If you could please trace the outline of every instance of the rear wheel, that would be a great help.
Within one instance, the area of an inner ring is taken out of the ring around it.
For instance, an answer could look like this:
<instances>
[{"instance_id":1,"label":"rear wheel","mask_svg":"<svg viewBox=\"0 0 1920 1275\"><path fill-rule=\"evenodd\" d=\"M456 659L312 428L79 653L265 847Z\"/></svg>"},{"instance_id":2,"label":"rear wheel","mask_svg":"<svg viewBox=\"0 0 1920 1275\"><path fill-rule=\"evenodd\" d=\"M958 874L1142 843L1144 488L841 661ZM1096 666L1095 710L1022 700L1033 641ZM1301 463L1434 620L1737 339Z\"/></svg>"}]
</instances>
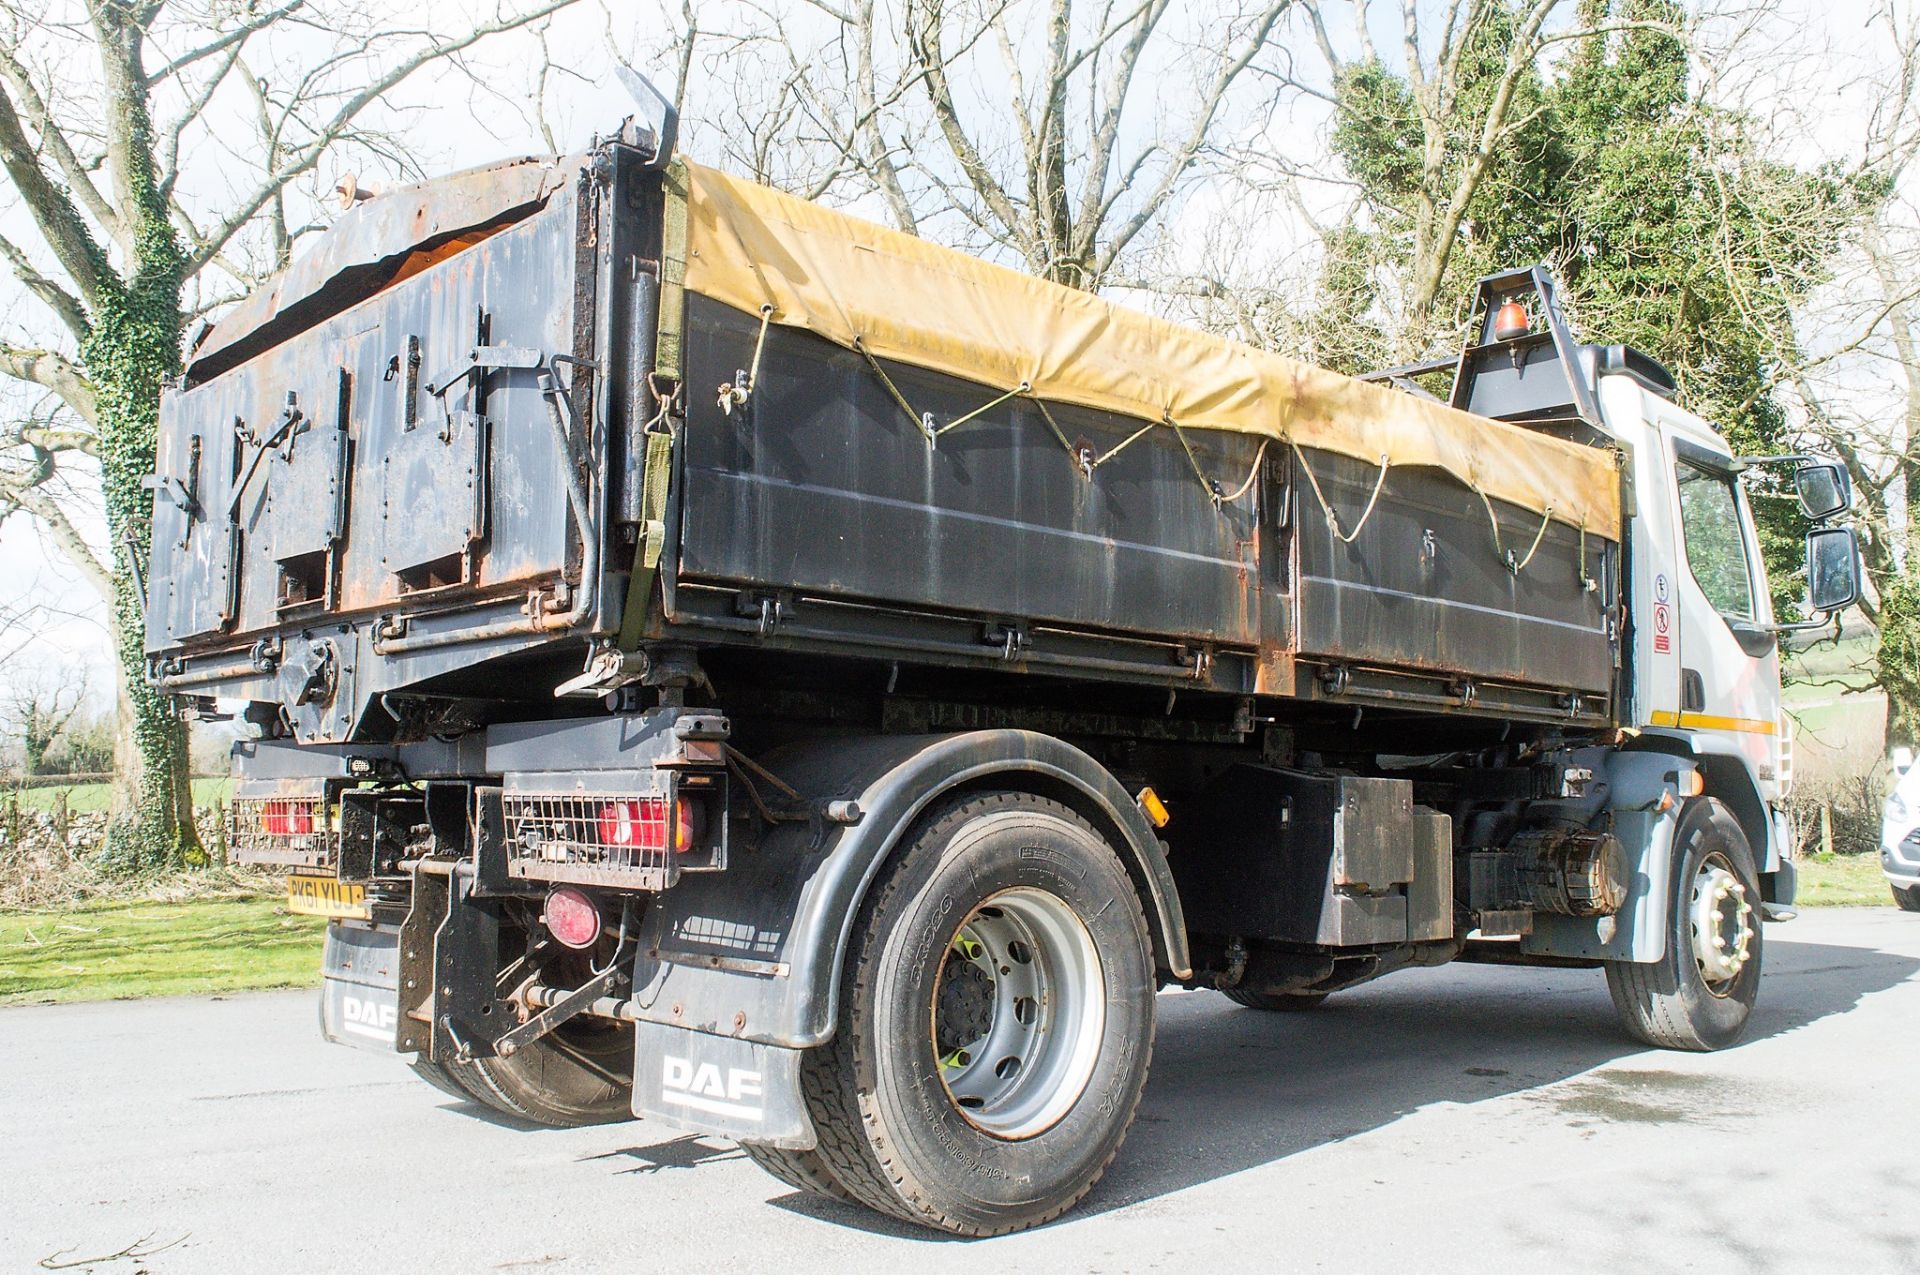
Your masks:
<instances>
[{"instance_id":1,"label":"rear wheel","mask_svg":"<svg viewBox=\"0 0 1920 1275\"><path fill-rule=\"evenodd\" d=\"M818 1154L834 1180L861 1203L914 1223L964 1235L1001 1234L1048 1222L1084 1196L1116 1154L1131 1121L1148 1071L1153 1027L1154 965L1138 895L1113 849L1072 811L1052 801L1016 792L960 798L929 819L890 860L859 911L842 976L836 1034L804 1063L803 1088L819 1139Z\"/></svg>"},{"instance_id":2,"label":"rear wheel","mask_svg":"<svg viewBox=\"0 0 1920 1275\"><path fill-rule=\"evenodd\" d=\"M477 1101L476 1095L457 1079L448 1067L433 1062L423 1056L418 1056L408 1064L413 1073L441 1092L461 1101Z\"/></svg>"},{"instance_id":3,"label":"rear wheel","mask_svg":"<svg viewBox=\"0 0 1920 1275\"><path fill-rule=\"evenodd\" d=\"M1757 995L1762 965L1761 896L1753 854L1743 831L1726 806L1712 797L1691 801L1675 833L1665 958L1655 963L1614 962L1606 966L1609 988L1622 1025L1634 1038L1658 1047L1699 1051L1715 1050L1733 1044L1743 1032Z\"/></svg>"},{"instance_id":4,"label":"rear wheel","mask_svg":"<svg viewBox=\"0 0 1920 1275\"><path fill-rule=\"evenodd\" d=\"M506 1056L435 1059L420 1054L411 1064L415 1073L442 1091L521 1120L562 1127L632 1120L631 1097L635 1042L631 1025L581 1014ZM502 928L502 967L496 975L500 1009L510 1010L514 989L529 978L550 987L566 989L581 986L618 953L619 939L604 935L597 947L576 952L539 938L538 922L530 916L509 913Z\"/></svg>"},{"instance_id":5,"label":"rear wheel","mask_svg":"<svg viewBox=\"0 0 1920 1275\"><path fill-rule=\"evenodd\" d=\"M1328 993L1264 993L1235 988L1220 990L1228 999L1243 1007L1272 1012L1302 1012L1317 1009L1326 1001Z\"/></svg>"},{"instance_id":6,"label":"rear wheel","mask_svg":"<svg viewBox=\"0 0 1920 1275\"><path fill-rule=\"evenodd\" d=\"M854 1198L839 1182L816 1150L789 1150L755 1144L742 1144L742 1149L754 1163L781 1182L794 1189L848 1203L857 1203Z\"/></svg>"},{"instance_id":7,"label":"rear wheel","mask_svg":"<svg viewBox=\"0 0 1920 1275\"><path fill-rule=\"evenodd\" d=\"M633 1028L619 1023L577 1018L506 1057L490 1057L444 1063L446 1073L476 1100L503 1113L542 1124L565 1127L632 1120L631 1100L634 1048Z\"/></svg>"},{"instance_id":8,"label":"rear wheel","mask_svg":"<svg viewBox=\"0 0 1920 1275\"><path fill-rule=\"evenodd\" d=\"M1898 907L1902 910L1912 912L1920 912L1920 885L1905 888L1891 887L1893 897Z\"/></svg>"}]
</instances>

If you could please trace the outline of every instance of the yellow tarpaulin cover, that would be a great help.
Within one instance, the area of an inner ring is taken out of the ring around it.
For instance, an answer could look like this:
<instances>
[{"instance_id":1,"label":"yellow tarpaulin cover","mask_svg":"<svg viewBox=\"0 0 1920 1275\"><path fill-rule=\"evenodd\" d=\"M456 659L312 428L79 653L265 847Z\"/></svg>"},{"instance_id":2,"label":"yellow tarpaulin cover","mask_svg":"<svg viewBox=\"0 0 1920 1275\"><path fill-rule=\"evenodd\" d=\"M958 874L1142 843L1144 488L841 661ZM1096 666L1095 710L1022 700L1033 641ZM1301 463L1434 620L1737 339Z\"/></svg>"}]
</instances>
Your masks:
<instances>
[{"instance_id":1,"label":"yellow tarpaulin cover","mask_svg":"<svg viewBox=\"0 0 1920 1275\"><path fill-rule=\"evenodd\" d=\"M1439 466L1476 491L1614 540L1620 536L1619 486L1612 454L1474 415L1187 328L690 163L685 165L687 192L685 288L752 314L770 303L775 324L805 329L844 346L977 382L999 393L1027 383L1033 396L1193 428L1247 432L1378 464Z\"/></svg>"}]
</instances>

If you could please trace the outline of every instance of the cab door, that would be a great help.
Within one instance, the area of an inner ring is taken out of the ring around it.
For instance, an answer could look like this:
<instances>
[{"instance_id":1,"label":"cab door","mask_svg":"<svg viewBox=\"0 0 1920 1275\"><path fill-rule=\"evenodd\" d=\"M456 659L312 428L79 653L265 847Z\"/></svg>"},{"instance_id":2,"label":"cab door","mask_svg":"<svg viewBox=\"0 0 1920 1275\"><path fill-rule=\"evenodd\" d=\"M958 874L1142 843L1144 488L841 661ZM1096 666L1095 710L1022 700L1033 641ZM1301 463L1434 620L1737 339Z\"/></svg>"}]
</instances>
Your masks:
<instances>
[{"instance_id":1,"label":"cab door","mask_svg":"<svg viewBox=\"0 0 1920 1275\"><path fill-rule=\"evenodd\" d=\"M1655 603L1668 603L1678 646L1680 676L1678 712L1653 714L1653 723L1718 735L1750 762L1754 774L1764 781L1776 774L1778 648L1770 627L1773 617L1747 497L1727 456L1684 437L1669 425L1662 430L1668 439L1680 555L1673 581L1655 581Z\"/></svg>"}]
</instances>

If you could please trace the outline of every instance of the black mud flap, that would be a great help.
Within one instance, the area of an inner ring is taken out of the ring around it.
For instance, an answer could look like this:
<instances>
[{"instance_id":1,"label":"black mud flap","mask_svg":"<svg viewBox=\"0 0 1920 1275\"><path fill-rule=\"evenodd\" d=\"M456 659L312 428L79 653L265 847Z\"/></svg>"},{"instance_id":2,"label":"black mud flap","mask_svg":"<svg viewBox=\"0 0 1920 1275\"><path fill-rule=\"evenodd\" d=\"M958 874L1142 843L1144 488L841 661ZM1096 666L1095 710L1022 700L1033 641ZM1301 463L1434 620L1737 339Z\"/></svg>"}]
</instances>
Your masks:
<instances>
[{"instance_id":1,"label":"black mud flap","mask_svg":"<svg viewBox=\"0 0 1920 1275\"><path fill-rule=\"evenodd\" d=\"M801 1051L662 1024L643 1022L637 1024L633 1111L638 1116L683 1129L788 1149L808 1149L817 1142L801 1096L799 1075Z\"/></svg>"},{"instance_id":2,"label":"black mud flap","mask_svg":"<svg viewBox=\"0 0 1920 1275\"><path fill-rule=\"evenodd\" d=\"M399 1008L398 986L399 928L333 921L328 927L324 952L321 1016L323 1034L329 1041L384 1053L395 1053Z\"/></svg>"}]
</instances>

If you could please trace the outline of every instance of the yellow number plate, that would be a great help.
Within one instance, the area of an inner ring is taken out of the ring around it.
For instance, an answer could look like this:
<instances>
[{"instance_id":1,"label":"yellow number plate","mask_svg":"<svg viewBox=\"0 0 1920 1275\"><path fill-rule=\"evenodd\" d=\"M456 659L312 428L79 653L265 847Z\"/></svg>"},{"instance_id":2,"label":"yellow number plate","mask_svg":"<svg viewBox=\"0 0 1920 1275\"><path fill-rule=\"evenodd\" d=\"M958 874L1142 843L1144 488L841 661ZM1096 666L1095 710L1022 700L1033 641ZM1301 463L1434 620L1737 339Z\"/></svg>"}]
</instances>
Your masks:
<instances>
[{"instance_id":1,"label":"yellow number plate","mask_svg":"<svg viewBox=\"0 0 1920 1275\"><path fill-rule=\"evenodd\" d=\"M288 877L288 910L293 913L339 919L370 919L370 913L364 883L342 882L332 878L293 875Z\"/></svg>"}]
</instances>

